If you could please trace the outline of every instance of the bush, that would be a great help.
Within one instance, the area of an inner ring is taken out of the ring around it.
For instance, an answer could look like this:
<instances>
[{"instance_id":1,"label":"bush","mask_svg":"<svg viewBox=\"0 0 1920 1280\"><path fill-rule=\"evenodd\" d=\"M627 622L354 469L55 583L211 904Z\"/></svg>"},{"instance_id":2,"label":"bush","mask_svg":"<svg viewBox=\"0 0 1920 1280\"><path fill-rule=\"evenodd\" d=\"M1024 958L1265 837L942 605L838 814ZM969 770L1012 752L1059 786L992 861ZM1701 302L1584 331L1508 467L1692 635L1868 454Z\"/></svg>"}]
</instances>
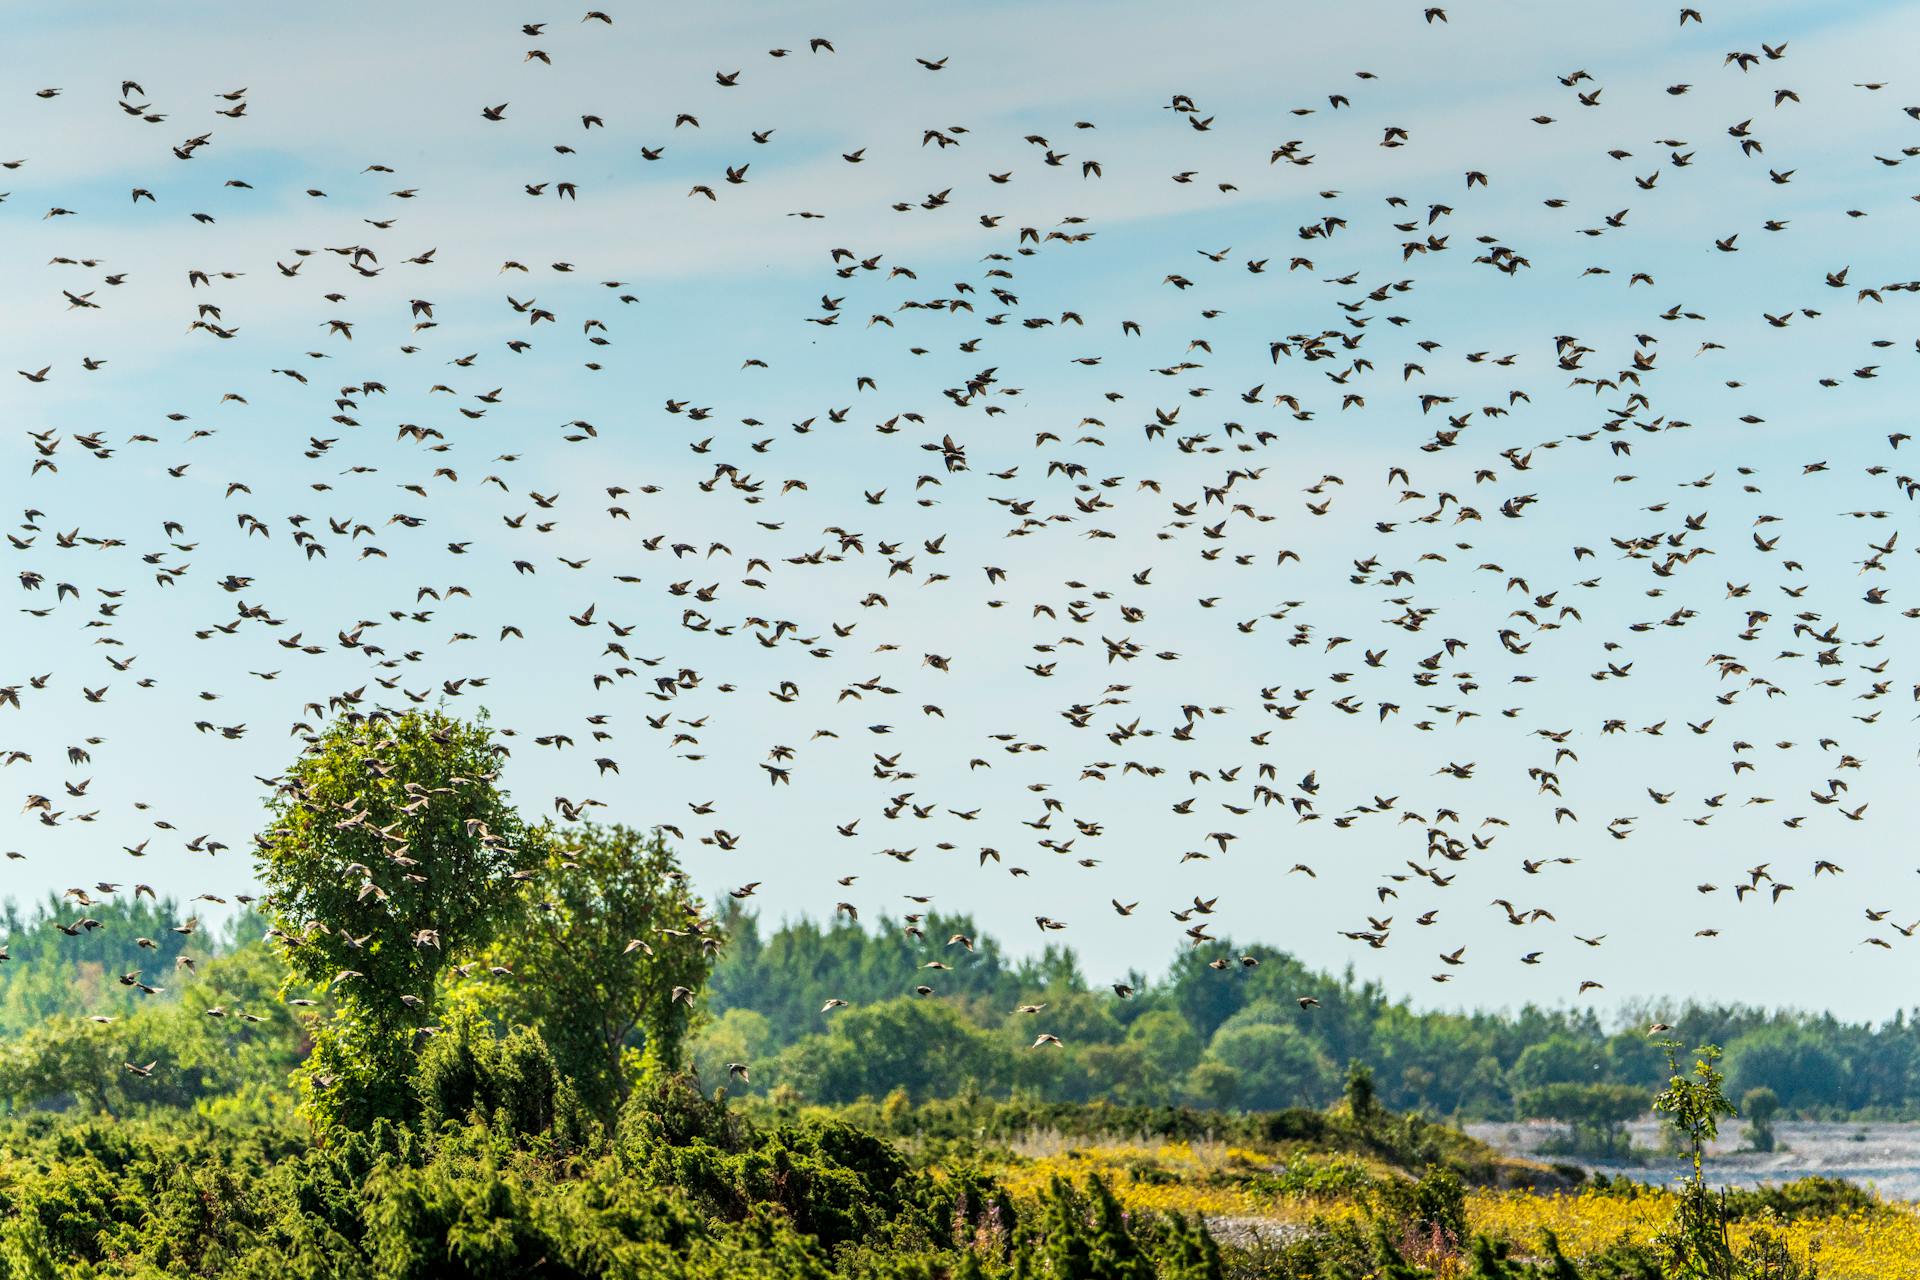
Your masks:
<instances>
[{"instance_id":1,"label":"bush","mask_svg":"<svg viewBox=\"0 0 1920 1280\"><path fill-rule=\"evenodd\" d=\"M561 1077L539 1032L531 1028L518 1028L502 1039L484 1023L463 1018L431 1040L420 1056L414 1075L414 1088L419 1100L420 1124L429 1132L451 1124L481 1123L517 1139L552 1133L568 1150L585 1144L588 1125L575 1098L571 1081Z\"/></svg>"},{"instance_id":2,"label":"bush","mask_svg":"<svg viewBox=\"0 0 1920 1280\"><path fill-rule=\"evenodd\" d=\"M1724 1202L1730 1215L1736 1218L1753 1218L1771 1215L1785 1220L1826 1217L1841 1214L1863 1214L1885 1212L1886 1208L1870 1191L1852 1182L1815 1175L1780 1184L1750 1188L1729 1189L1725 1194Z\"/></svg>"},{"instance_id":3,"label":"bush","mask_svg":"<svg viewBox=\"0 0 1920 1280\"><path fill-rule=\"evenodd\" d=\"M1439 1166L1430 1166L1418 1180L1396 1179L1376 1184L1376 1205L1379 1216L1403 1234L1439 1238L1456 1247L1468 1240L1464 1184L1455 1173Z\"/></svg>"},{"instance_id":4,"label":"bush","mask_svg":"<svg viewBox=\"0 0 1920 1280\"><path fill-rule=\"evenodd\" d=\"M1740 1110L1749 1122L1743 1136L1750 1148L1756 1151L1771 1152L1776 1148L1777 1139L1771 1123L1781 1109L1779 1099L1772 1089L1763 1086L1748 1090L1741 1098Z\"/></svg>"},{"instance_id":5,"label":"bush","mask_svg":"<svg viewBox=\"0 0 1920 1280\"><path fill-rule=\"evenodd\" d=\"M762 1133L729 1112L724 1100L705 1098L684 1074L636 1091L622 1111L617 1148L622 1167L642 1185L682 1190L707 1211L729 1221L744 1221L760 1207L777 1207L798 1227L830 1246L859 1239L908 1206L918 1174L910 1176L906 1163L887 1142L839 1120L811 1119Z\"/></svg>"},{"instance_id":6,"label":"bush","mask_svg":"<svg viewBox=\"0 0 1920 1280\"><path fill-rule=\"evenodd\" d=\"M1379 1185L1380 1180L1360 1161L1347 1157L1318 1157L1301 1153L1282 1165L1275 1173L1257 1175L1249 1181L1250 1188L1264 1195L1322 1198L1347 1198L1363 1195Z\"/></svg>"}]
</instances>

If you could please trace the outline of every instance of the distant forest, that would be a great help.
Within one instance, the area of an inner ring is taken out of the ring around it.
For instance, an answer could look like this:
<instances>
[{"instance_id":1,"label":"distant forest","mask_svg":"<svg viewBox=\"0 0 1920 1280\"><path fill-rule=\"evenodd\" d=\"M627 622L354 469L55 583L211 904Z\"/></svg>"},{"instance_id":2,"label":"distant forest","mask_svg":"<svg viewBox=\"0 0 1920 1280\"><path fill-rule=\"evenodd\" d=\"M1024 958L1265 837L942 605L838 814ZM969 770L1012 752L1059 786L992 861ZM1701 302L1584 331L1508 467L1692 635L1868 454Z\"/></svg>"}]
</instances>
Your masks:
<instances>
[{"instance_id":1,"label":"distant forest","mask_svg":"<svg viewBox=\"0 0 1920 1280\"><path fill-rule=\"evenodd\" d=\"M1176 954L1164 976L1133 975L1128 997L1089 983L1069 948L1013 960L963 916L823 925L804 921L770 929L735 904L721 916L728 940L706 986L686 1049L707 1086L828 1104L902 1093L913 1102L966 1095L1256 1110L1325 1105L1339 1096L1349 1063L1366 1063L1387 1106L1459 1120L1515 1118L1520 1098L1552 1084L1618 1084L1654 1092L1664 1081L1664 1061L1645 1031L1650 1015L1629 1009L1612 1025L1590 1013L1527 1007L1513 1013L1418 1013L1374 984L1311 969L1280 950L1222 940ZM279 1087L308 1048L284 1006L283 969L264 941L266 922L246 912L217 934L176 932L192 911L175 901L99 902L85 910L100 926L69 937L58 928L82 912L52 898L24 912L10 904L0 922L8 958L0 967L0 1098L17 1107L80 1102L108 1110L124 1085L117 1056L79 1035L84 1018L111 1014L126 1052L164 1053L190 1068L171 1075L177 1102ZM1723 1044L1731 1090L1771 1087L1788 1111L1825 1116L1920 1116L1920 1027L1903 1012L1878 1027L1791 1012L1695 1004L1660 1012L1688 1042ZM1058 1049L1029 1051L1040 1032L1060 1037ZM137 971L155 995L120 979ZM727 1070L730 1063L751 1064L746 1081ZM825 995L849 1004L823 1013Z\"/></svg>"}]
</instances>

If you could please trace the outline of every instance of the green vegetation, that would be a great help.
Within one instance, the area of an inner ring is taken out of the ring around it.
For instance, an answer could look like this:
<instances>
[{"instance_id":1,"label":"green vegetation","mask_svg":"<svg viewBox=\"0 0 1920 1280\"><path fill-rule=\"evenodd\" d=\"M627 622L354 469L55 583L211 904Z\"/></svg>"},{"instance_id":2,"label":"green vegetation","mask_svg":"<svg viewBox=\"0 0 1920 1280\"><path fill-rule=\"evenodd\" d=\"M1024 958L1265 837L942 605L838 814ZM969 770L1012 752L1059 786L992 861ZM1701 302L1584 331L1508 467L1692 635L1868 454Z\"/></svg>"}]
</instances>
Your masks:
<instances>
[{"instance_id":1,"label":"green vegetation","mask_svg":"<svg viewBox=\"0 0 1920 1280\"><path fill-rule=\"evenodd\" d=\"M1654 1242L1670 1275L1710 1277L1764 1276L1790 1280L1809 1274L1774 1233L1764 1229L1755 1232L1743 1247L1736 1249L1728 1229L1735 1216L1727 1192L1710 1190L1704 1171L1705 1147L1717 1137L1720 1120L1739 1114L1724 1092L1724 1076L1716 1064L1721 1052L1713 1045L1695 1049L1690 1070L1680 1065L1680 1042L1666 1041L1661 1044L1669 1065L1668 1086L1655 1098L1654 1107L1666 1120L1674 1137L1690 1156L1691 1174L1684 1184L1668 1227Z\"/></svg>"},{"instance_id":2,"label":"green vegetation","mask_svg":"<svg viewBox=\"0 0 1920 1280\"><path fill-rule=\"evenodd\" d=\"M405 1091L424 1028L433 1022L438 1003L438 980L449 959L485 941L508 915L524 830L505 796L492 785L499 761L487 730L437 716L411 715L370 728L365 722L338 721L284 776L270 804L270 825L258 844L258 867L269 892L280 951L295 976L331 988L330 1015L311 1021L312 1049L299 1075L316 1121L362 1127L375 1117L401 1118L410 1106Z\"/></svg>"},{"instance_id":3,"label":"green vegetation","mask_svg":"<svg viewBox=\"0 0 1920 1280\"><path fill-rule=\"evenodd\" d=\"M526 877L515 927L497 936L472 981L459 987L463 1003L505 1025L522 1024L539 1029L564 1074L579 1087L582 1101L604 1120L611 1120L635 1080L678 1065L693 1008L722 939L704 923L704 906L687 888L669 848L659 834L586 824L565 835L541 832L542 855Z\"/></svg>"},{"instance_id":4,"label":"green vegetation","mask_svg":"<svg viewBox=\"0 0 1920 1280\"><path fill-rule=\"evenodd\" d=\"M1777 1117L1780 1107L1778 1097L1772 1089L1762 1086L1748 1090L1742 1097L1739 1110L1748 1122L1742 1136L1750 1149L1769 1153L1777 1148L1777 1136L1772 1127L1772 1121Z\"/></svg>"},{"instance_id":5,"label":"green vegetation","mask_svg":"<svg viewBox=\"0 0 1920 1280\"><path fill-rule=\"evenodd\" d=\"M1698 1162L1728 1104L1710 1050L1687 1073L1671 1060L1659 1105L1696 1157L1665 1233L1566 1250L1550 1231L1501 1227L1523 1189L1565 1189L1567 1175L1506 1159L1405 1104L1444 1097L1449 1074L1489 1107L1513 1104L1609 1136L1650 1090L1556 1078L1595 1051L1628 1048L1577 1019L1528 1011L1518 1019L1420 1019L1366 987L1313 974L1275 952L1216 971L1198 952L1127 1001L1089 990L1066 951L1009 964L964 922L930 917L878 932L797 924L763 938L749 915L709 916L658 837L615 827L526 825L496 784L500 755L484 727L419 713L339 721L281 779L257 853L268 894L217 937L182 919L179 903L116 899L88 904L90 926L67 921L60 901L9 919L11 961L0 973L0 1279L55 1277L893 1277L899 1280L1209 1280L1260 1275L1511 1280L1800 1276L1790 1246L1745 1221L1876 1220L1880 1205L1843 1184L1779 1191L1776 1202L1711 1194ZM1422 1037L1499 1038L1524 1025L1534 1035L1511 1069L1446 1070ZM1028 1049L1035 1018L1008 1010L1039 1003L1060 1050ZM942 985L931 998L895 993L929 971ZM1635 1209L1640 1191L1602 1187L1599 1201ZM829 1019L817 1006L822 989L853 1002ZM1279 1239L1244 1227L1249 1218L1287 1224Z\"/></svg>"},{"instance_id":6,"label":"green vegetation","mask_svg":"<svg viewBox=\"0 0 1920 1280\"><path fill-rule=\"evenodd\" d=\"M1637 1020L1611 1031L1590 1014L1527 1008L1508 1016L1415 1013L1368 985L1310 970L1283 953L1223 944L1180 955L1162 981L1134 975L1128 1000L1088 983L1068 950L1012 961L966 917L931 914L917 922L822 926L804 920L767 932L734 904L686 937L653 934L654 921L699 921L702 903L671 871L672 853L654 834L588 826L528 833L529 866L513 897L533 907L443 986L453 1007L482 1007L500 1025L536 1024L597 1112L610 1115L651 1044L677 1038L702 1080L740 1095L779 1092L817 1103L848 1103L902 1089L915 1101L965 1095L1228 1110L1323 1106L1340 1096L1347 1062L1371 1063L1370 1089L1381 1107L1461 1120L1560 1119L1540 1109L1571 1087L1637 1091L1641 1113L1664 1081L1663 1057ZM86 910L104 926L69 939L53 926L80 914L56 901L3 916L13 960L0 966L0 1034L40 1036L63 1019L166 1007L202 985L207 959L253 950L263 955L216 970L231 984L249 967L267 977L256 1003L267 1004L279 972L258 939L268 926L249 912L216 937L172 934L185 913L179 903L99 902ZM1688 1007L1677 1018L1701 1039L1725 1044L1730 1093L1769 1088L1786 1114L1910 1117L1920 1113L1920 1024L1901 1016L1875 1029L1784 1013ZM149 998L115 980L136 968L165 992ZM630 964L624 948L637 938L655 952L655 965ZM371 972L352 949L338 968L314 967L323 982L345 968ZM1058 1051L1027 1051L1038 1029L1062 1036ZM948 1046L937 1059L917 1052L915 1038L932 1035ZM1801 1073L1839 1063L1823 1090ZM821 1014L822 992L851 1001L851 1008ZM597 1016L576 1022L553 1014L590 1005ZM701 993L697 1008L672 1000L674 987ZM733 1062L751 1063L750 1082L727 1078ZM191 951L202 973L176 968L176 957ZM1012 1013L1022 1003L1046 1003L1040 1017ZM1301 1012L1294 996L1316 995L1322 1007ZM938 988L931 1000L910 994L920 980ZM956 933L969 937L974 950L943 944ZM1218 955L1237 961L1224 972L1206 967ZM920 970L931 959L953 966L945 972Z\"/></svg>"},{"instance_id":7,"label":"green vegetation","mask_svg":"<svg viewBox=\"0 0 1920 1280\"><path fill-rule=\"evenodd\" d=\"M753 1060L752 1090L792 1089L813 1102L848 1102L902 1088L916 1101L973 1090L996 1095L1241 1110L1327 1104L1340 1095L1346 1063L1370 1063L1373 1093L1384 1107L1465 1121L1526 1118L1526 1098L1560 1086L1612 1086L1610 1110L1637 1091L1642 1114L1667 1077L1664 1055L1645 1032L1653 1013L1629 1009L1611 1026L1590 1012L1527 1007L1510 1014L1417 1013L1373 984L1313 970L1282 951L1224 940L1180 952L1162 979L1132 973L1126 1000L1087 979L1070 950L1052 947L1039 956L1012 961L967 917L936 913L897 922L790 923L770 932L731 902L719 925L728 938L706 989L707 1016L689 1046L704 1079L726 1061ZM1790 1111L1813 1116L1920 1116L1920 1023L1903 1014L1878 1027L1741 1007L1689 1005L1658 1014L1703 1041L1725 1045L1728 1074L1737 1093L1766 1085ZM936 1061L914 1052L912 1036L939 1035L949 1049ZM1039 1029L1062 1036L1059 1052L1026 1052ZM850 1009L821 1013L822 992L850 1001ZM1011 1012L1033 1002L1048 1005L1038 1018ZM936 988L932 1000L912 994L918 981ZM1319 1008L1301 1010L1300 996L1318 998ZM930 959L952 968L917 973Z\"/></svg>"},{"instance_id":8,"label":"green vegetation","mask_svg":"<svg viewBox=\"0 0 1920 1280\"><path fill-rule=\"evenodd\" d=\"M1566 1126L1566 1137L1541 1147L1545 1153L1617 1159L1631 1155L1625 1124L1647 1113L1648 1101L1645 1091L1630 1085L1554 1082L1530 1090L1519 1096L1517 1107L1522 1118L1551 1120Z\"/></svg>"}]
</instances>

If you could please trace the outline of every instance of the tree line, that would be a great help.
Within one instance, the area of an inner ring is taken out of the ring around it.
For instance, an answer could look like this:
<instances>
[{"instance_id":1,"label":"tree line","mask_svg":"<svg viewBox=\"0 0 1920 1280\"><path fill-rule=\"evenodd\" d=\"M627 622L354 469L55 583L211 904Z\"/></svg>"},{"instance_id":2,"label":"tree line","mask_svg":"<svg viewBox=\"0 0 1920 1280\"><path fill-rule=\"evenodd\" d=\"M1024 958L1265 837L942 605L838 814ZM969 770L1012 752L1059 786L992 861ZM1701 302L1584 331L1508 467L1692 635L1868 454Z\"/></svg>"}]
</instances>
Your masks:
<instances>
[{"instance_id":1,"label":"tree line","mask_svg":"<svg viewBox=\"0 0 1920 1280\"><path fill-rule=\"evenodd\" d=\"M791 921L770 929L733 899L709 914L658 832L586 825L515 836L541 852L502 873L511 923L453 967L444 963L462 938L444 923L393 929L393 946L375 946L359 873L327 885L328 897L285 895L280 910L309 923L320 910L340 912L339 929L287 931L251 908L217 931L175 932L190 913L174 900L105 900L84 911L99 927L65 934L81 911L58 897L0 914L11 959L0 967L0 1100L115 1110L131 1091L121 1058L179 1065L138 1085L138 1095L185 1101L274 1083L300 1067L307 1087L348 1097L363 1081L403 1081L417 1030L445 1017L538 1027L591 1108L607 1116L648 1066L687 1061L708 1084L794 1101L840 1104L902 1091L915 1101L971 1095L1256 1110L1325 1105L1338 1095L1349 1063L1369 1064L1383 1105L1459 1120L1502 1120L1589 1110L1629 1114L1662 1083L1666 1066L1634 1009L1609 1024L1591 1012L1536 1007L1466 1014L1415 1011L1373 983L1313 969L1277 949L1225 939L1175 954L1163 976L1129 974L1127 999L1088 979L1070 948L1012 957L967 916L930 913L915 921ZM1695 1040L1723 1044L1732 1092L1768 1088L1790 1114L1910 1117L1920 1110L1920 1024L1903 1012L1877 1026L1788 1011L1691 1003L1669 1019ZM361 1026L398 1059L329 1029ZM1038 1030L1061 1037L1057 1049L1029 1050ZM822 991L849 1001L849 1008L822 1011ZM913 993L922 978L938 985L932 997ZM119 981L132 973L158 994Z\"/></svg>"}]
</instances>

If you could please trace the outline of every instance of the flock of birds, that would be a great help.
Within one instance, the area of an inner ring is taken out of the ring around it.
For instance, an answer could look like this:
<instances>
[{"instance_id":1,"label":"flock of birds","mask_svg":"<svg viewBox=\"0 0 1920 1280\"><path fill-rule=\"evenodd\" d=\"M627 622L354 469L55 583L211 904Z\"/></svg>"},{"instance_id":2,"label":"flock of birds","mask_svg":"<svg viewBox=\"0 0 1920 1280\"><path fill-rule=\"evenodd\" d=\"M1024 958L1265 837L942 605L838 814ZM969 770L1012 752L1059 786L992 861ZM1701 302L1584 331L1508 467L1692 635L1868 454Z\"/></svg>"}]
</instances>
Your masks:
<instances>
[{"instance_id":1,"label":"flock of birds","mask_svg":"<svg viewBox=\"0 0 1920 1280\"><path fill-rule=\"evenodd\" d=\"M782 124L795 98L887 70L1021 96L978 61L830 32L735 51L686 102L568 73L569 62L637 30L638 15L597 10L492 32L499 92L458 108L457 151L480 160L492 203L435 202L433 157L404 134L338 139L365 167L282 157L249 131L273 84L183 95L163 66L32 91L28 114L144 133L136 182L43 184L30 128L6 143L0 210L13 244L65 246L7 275L19 368L5 415L26 431L7 546L20 595L0 689L0 774L26 779L8 890L65 878L38 847L59 835L243 874L248 816L194 839L142 785L171 742L273 787L287 737L311 744L329 718L422 706L491 707L517 777L566 778L548 810L564 825L597 814L663 826L703 880L858 919L857 880L902 886L914 935L937 898L1028 918L1046 942L1098 914L1162 946L1207 943L1248 889L1299 896L1330 939L1431 955L1436 984L1474 965L1553 966L1569 998L1603 988L1609 947L1649 940L1598 913L1621 842L1675 850L1665 882L1635 889L1757 912L1843 894L1877 775L1912 766L1901 630L1919 616L1897 527L1919 487L1882 390L1920 349L1897 325L1920 283L1870 276L1847 262L1862 219L1900 219L1920 118L1881 81L1802 80L1790 41L1712 49L1713 14L1679 10L1680 58L1742 105L1708 129L1692 118L1567 161L1585 195L1555 194L1556 128L1606 129L1625 94L1585 68L1540 73L1535 107L1436 145L1423 109L1396 115L1388 72L1321 70L1319 95L1244 119L1206 82L1121 105L1123 146L1101 112L999 106L987 124L931 116L897 94L856 139ZM439 246L537 205L540 228L658 198L665 183L679 224L596 222L606 259L716 217L750 277L759 242L807 255L756 294L752 316L667 268L624 274L526 242L500 261ZM1892 950L1913 937L1884 879L1849 946ZM134 298L186 333L156 356L105 322ZM1775 145L1793 113L1820 105L1863 123L1817 147ZM1755 378L1829 397L1819 424L1776 422ZM930 996L973 939L936 937L901 988ZM1678 81L1634 101L1629 121L1686 111L1701 86ZM528 139L535 102L594 98L565 132ZM1401 33L1437 58L1458 18L1428 6ZM1765 820L1769 855L1752 863L1710 823ZM697 348L738 370L710 384L650 352ZM869 184L894 161L938 181L876 198ZM97 245L167 244L168 276ZM82 932L114 877L66 892ZM1708 273L1735 255L1750 273L1718 299ZM256 252L281 220L328 232ZM1226 225L1243 239L1196 246L1187 227ZM764 182L795 207L743 203ZM1102 203L1121 182L1144 212ZM766 123L715 138L744 109Z\"/></svg>"}]
</instances>

